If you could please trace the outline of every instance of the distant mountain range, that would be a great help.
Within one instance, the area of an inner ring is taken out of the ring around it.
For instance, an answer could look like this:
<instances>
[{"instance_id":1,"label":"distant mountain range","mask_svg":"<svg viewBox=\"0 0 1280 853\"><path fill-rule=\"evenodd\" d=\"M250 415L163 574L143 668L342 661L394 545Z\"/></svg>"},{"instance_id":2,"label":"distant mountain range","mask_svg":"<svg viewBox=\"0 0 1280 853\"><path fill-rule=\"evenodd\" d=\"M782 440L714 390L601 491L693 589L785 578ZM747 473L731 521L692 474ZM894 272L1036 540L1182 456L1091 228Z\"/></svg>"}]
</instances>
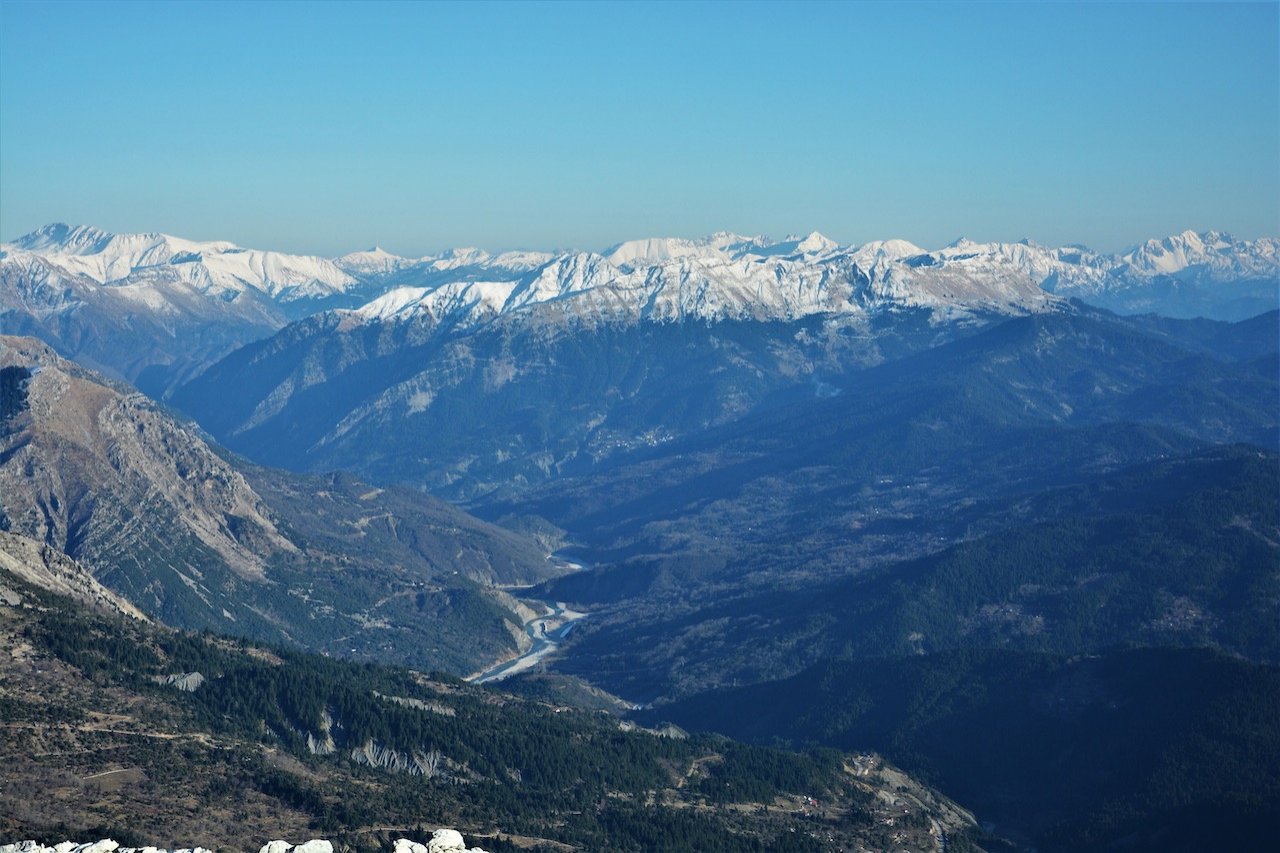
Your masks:
<instances>
[{"instance_id":1,"label":"distant mountain range","mask_svg":"<svg viewBox=\"0 0 1280 853\"><path fill-rule=\"evenodd\" d=\"M1119 312L1239 320L1278 306L1280 239L1241 240L1218 232L1190 232L1144 243L1122 254L1100 254L1078 246L1051 248L1029 243L976 243L965 239L931 252L900 239L844 247L817 233L781 241L723 233L698 240L664 238L627 241L601 252L489 252L460 248L421 258L401 258L377 248L332 259L242 248L226 241L199 242L161 234L112 234L93 227L53 224L0 246L0 329L7 333L39 335L71 358L76 357L158 394L235 348L322 309L349 309L348 324L428 316L435 322L473 327L508 316L566 319L579 323L693 320L792 320L813 315L862 316L903 308L925 308L939 321L964 319L978 313L1020 314L1048 310L1063 299L1076 298Z\"/></svg>"},{"instance_id":2,"label":"distant mountain range","mask_svg":"<svg viewBox=\"0 0 1280 853\"><path fill-rule=\"evenodd\" d=\"M181 281L207 296L230 302L245 294L264 295L288 316L328 301L362 304L363 297L389 295L361 312L383 317L410 309L433 311L459 299L481 317L554 300L580 300L589 291L605 288L613 298L586 299L576 306L581 313L610 312L656 319L792 318L812 313L873 308L883 303L944 308L951 311L1004 306L1032 310L1045 304L1037 289L1063 296L1093 297L1121 311L1159 311L1174 290L1203 289L1203 298L1224 304L1241 295L1232 290L1244 282L1275 284L1280 268L1280 239L1241 240L1220 232L1192 232L1145 242L1122 254L1099 254L1081 246L1053 248L1030 243L978 243L963 238L932 252L904 240L884 240L844 247L816 232L780 241L721 232L702 239L659 238L627 241L602 251L488 253L471 247L418 258L403 258L376 248L331 259L241 248L226 241L199 242L161 234L113 234L90 227L53 224L0 247L5 262L22 263L35 258L103 285L161 291ZM1242 309L1250 316L1275 305ZM1259 289L1257 299L1277 298Z\"/></svg>"}]
</instances>

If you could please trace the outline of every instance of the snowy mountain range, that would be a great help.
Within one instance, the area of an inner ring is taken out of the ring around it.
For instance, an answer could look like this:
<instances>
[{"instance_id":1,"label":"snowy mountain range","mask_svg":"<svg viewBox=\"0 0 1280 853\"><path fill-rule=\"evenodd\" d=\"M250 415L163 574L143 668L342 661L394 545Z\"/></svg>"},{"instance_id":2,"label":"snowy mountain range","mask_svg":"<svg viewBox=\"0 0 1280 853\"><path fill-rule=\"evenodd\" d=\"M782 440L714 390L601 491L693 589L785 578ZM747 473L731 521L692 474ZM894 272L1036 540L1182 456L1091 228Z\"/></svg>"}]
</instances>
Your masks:
<instances>
[{"instance_id":1,"label":"snowy mountain range","mask_svg":"<svg viewBox=\"0 0 1280 853\"><path fill-rule=\"evenodd\" d=\"M358 284L357 279L343 271L332 261L321 258L245 249L225 241L197 242L159 233L113 234L87 226L70 226L59 223L41 228L2 248L5 260L23 260L26 253L39 256L71 273L85 276L101 284L116 286L185 282L206 295L229 301L250 289L259 291L278 302L324 297L342 293Z\"/></svg>"},{"instance_id":2,"label":"snowy mountain range","mask_svg":"<svg viewBox=\"0 0 1280 853\"><path fill-rule=\"evenodd\" d=\"M1248 240L1216 232L1192 232L1145 242L1123 254L1105 255L1075 246L1052 248L1029 243L977 243L963 239L931 252L902 239L844 247L818 233L776 241L721 232L702 239L660 238L626 241L601 252L511 252L495 254L467 247L420 258L404 258L377 248L332 259L242 248L224 241L198 242L162 234L113 234L90 227L53 224L0 247L3 266L30 265L35 258L71 277L85 277L105 287L134 289L136 302L160 304L137 293L183 287L229 303L248 295L261 295L277 305L335 300L354 307L374 297L361 311L378 317L468 305L481 314L510 312L538 303L574 299L586 310L657 319L783 318L828 311L866 310L884 304L918 305L955 313L980 308L1002 311L1036 311L1052 301L1043 293L1106 300L1172 279L1184 287L1225 290L1246 281L1274 284L1280 271L1280 239Z\"/></svg>"},{"instance_id":3,"label":"snowy mountain range","mask_svg":"<svg viewBox=\"0 0 1280 853\"><path fill-rule=\"evenodd\" d=\"M983 314L1037 314L1073 297L1120 312L1241 319L1278 306L1280 239L1241 240L1219 232L1186 233L1143 243L1122 254L1099 254L1084 248L961 240L931 251L900 239L844 247L816 232L779 241L721 232L702 239L656 238L623 242L602 251L490 253L469 247L411 259L376 248L331 259L244 248L225 241L200 242L158 233L113 234L89 226L50 225L0 246L0 331L41 336L64 352L158 392L245 343L324 309L348 310L348 323L424 320L471 328L502 317L595 323L798 319L814 315L866 316L893 309L927 309L938 323ZM115 343L132 337L123 353Z\"/></svg>"}]
</instances>

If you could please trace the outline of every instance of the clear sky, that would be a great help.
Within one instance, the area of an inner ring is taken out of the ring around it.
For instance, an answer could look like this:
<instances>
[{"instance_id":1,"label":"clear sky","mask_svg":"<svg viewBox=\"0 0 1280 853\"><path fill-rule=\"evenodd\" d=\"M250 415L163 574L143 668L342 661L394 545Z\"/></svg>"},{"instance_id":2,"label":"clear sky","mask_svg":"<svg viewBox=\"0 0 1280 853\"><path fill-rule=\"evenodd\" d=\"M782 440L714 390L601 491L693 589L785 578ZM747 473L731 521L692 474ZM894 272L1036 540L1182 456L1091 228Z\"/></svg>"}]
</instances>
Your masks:
<instances>
[{"instance_id":1,"label":"clear sky","mask_svg":"<svg viewBox=\"0 0 1280 853\"><path fill-rule=\"evenodd\" d=\"M0 239L12 239L50 221L93 224L114 231L156 231L329 256L375 244L412 256L452 246L596 249L639 236L698 236L718 230L776 236L818 230L843 243L901 236L932 249L957 238L1082 242L1104 251L1190 228L1227 230L1247 238L1280 234L1280 22L1277 3L1232 4L971 3L449 4L0 2Z\"/></svg>"}]
</instances>

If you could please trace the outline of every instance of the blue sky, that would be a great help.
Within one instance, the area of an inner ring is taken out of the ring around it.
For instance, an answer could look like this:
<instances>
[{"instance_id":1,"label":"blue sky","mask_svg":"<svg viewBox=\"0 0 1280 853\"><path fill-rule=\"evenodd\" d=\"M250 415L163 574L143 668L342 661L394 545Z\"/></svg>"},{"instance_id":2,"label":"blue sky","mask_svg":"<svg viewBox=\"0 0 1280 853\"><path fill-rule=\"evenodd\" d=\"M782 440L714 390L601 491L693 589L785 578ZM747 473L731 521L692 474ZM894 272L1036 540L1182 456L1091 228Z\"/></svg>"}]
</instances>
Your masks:
<instances>
[{"instance_id":1,"label":"blue sky","mask_svg":"<svg viewBox=\"0 0 1280 853\"><path fill-rule=\"evenodd\" d=\"M375 244L409 255L455 246L596 248L640 236L821 231L843 243L900 236L932 248L958 237L1086 244L1109 251L1151 236L1214 228L1249 237L1280 234L1280 4L769 3L657 4L28 3L0 0L0 239L11 239L50 221L88 223L116 231L156 231L329 256Z\"/></svg>"}]
</instances>

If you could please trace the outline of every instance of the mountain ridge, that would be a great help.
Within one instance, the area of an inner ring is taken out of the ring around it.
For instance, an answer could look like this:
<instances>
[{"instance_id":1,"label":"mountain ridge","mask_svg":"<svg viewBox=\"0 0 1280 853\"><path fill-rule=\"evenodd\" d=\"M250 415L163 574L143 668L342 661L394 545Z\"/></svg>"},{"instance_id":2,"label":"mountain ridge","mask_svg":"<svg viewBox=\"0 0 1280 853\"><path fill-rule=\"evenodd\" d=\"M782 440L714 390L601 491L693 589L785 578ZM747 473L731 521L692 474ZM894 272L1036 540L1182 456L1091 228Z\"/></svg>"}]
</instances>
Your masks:
<instances>
[{"instance_id":1,"label":"mountain ridge","mask_svg":"<svg viewBox=\"0 0 1280 853\"><path fill-rule=\"evenodd\" d=\"M843 246L816 232L780 240L722 232L696 239L669 237L629 240L599 251L488 251L465 247L409 259L376 248L331 259L240 247L228 241L196 241L159 233L115 234L93 227L54 223L0 246L0 333L37 335L60 350L160 397L237 348L325 309L347 311L347 323L394 322L415 316L474 328L506 316L518 322L631 323L655 322L796 321L805 317L855 318L902 310L926 310L936 323L972 322L980 314L1015 315L1051 311L1073 297L1118 312L1238 320L1280 306L1280 239L1243 240L1215 231L1189 232L1140 243L1123 254L1102 254L1080 247L961 240L929 251L900 238Z\"/></svg>"},{"instance_id":2,"label":"mountain ridge","mask_svg":"<svg viewBox=\"0 0 1280 853\"><path fill-rule=\"evenodd\" d=\"M770 276L796 275L795 266L856 268L885 295L909 298L917 292L968 303L932 280L948 269L947 282L1022 274L1046 292L1085 297L1112 294L1173 276L1195 285L1217 285L1245 278L1274 280L1280 270L1280 238L1245 240L1218 231L1190 232L1143 241L1124 253L1103 254L1078 246L1051 248L1031 242L976 242L963 237L938 250L926 250L904 240L877 240L858 245L841 245L817 232L780 241L721 232L698 239L663 237L624 241L602 251L520 252L491 253L477 249L452 249L415 258L402 257L377 248L331 259L243 248L226 241L194 241L159 233L115 234L91 227L54 223L0 246L0 258L10 261L30 253L108 286L149 278L159 268L176 268L178 277L219 298L230 299L253 289L280 303L372 293L375 299L398 287L425 287L484 279L536 285L536 295L550 300L589 286L624 285L632 275L651 283L685 282L699 274L723 288L736 278L759 284ZM1024 310L1039 307L1024 294L1014 294Z\"/></svg>"}]
</instances>

